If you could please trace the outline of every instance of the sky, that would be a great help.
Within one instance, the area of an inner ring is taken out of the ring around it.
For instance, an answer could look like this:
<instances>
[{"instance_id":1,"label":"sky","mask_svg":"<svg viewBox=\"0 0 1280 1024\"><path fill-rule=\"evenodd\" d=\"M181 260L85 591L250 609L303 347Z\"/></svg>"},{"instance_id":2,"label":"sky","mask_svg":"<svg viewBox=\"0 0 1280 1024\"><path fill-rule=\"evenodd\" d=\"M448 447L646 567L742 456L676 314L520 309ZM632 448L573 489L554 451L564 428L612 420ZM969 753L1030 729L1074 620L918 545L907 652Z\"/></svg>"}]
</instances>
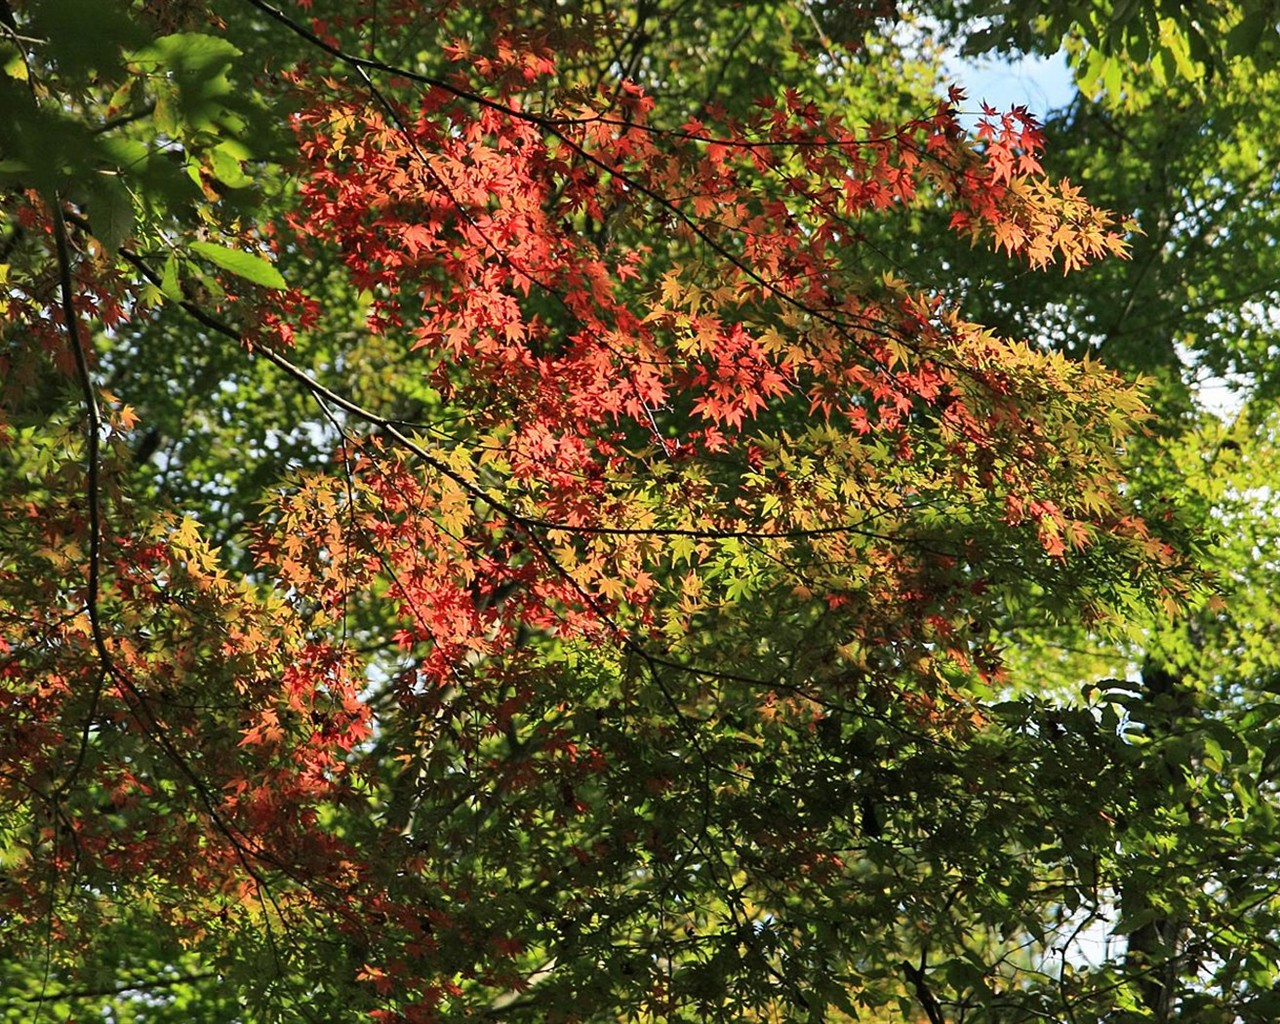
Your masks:
<instances>
[{"instance_id":1,"label":"sky","mask_svg":"<svg viewBox=\"0 0 1280 1024\"><path fill-rule=\"evenodd\" d=\"M1047 58L1029 55L1017 60L976 60L951 52L946 57L948 72L967 90L969 101L966 108L972 116L977 115L984 101L1002 111L1014 106L1025 105L1040 121L1051 110L1064 106L1073 98L1075 90L1071 73L1063 53Z\"/></svg>"}]
</instances>

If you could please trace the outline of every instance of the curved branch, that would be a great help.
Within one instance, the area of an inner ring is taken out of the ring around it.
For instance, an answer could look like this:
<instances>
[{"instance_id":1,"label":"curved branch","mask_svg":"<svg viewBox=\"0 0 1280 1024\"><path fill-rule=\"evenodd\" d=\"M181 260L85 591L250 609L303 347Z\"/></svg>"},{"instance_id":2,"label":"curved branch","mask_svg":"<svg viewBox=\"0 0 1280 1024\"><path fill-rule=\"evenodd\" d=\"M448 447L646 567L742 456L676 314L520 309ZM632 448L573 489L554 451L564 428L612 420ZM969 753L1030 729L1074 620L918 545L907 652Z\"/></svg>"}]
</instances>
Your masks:
<instances>
[{"instance_id":1,"label":"curved branch","mask_svg":"<svg viewBox=\"0 0 1280 1024\"><path fill-rule=\"evenodd\" d=\"M75 307L69 242L60 198L54 197L52 213L64 326L72 352L87 414L86 441L86 500L89 522L89 544L86 603L93 641L101 666L91 693L89 708L85 716L77 755L70 770L54 792L54 799L68 792L85 764L92 724L97 714L103 686L112 664L102 625L99 604L101 581L102 514L100 480L100 454L102 418L89 368L88 358L80 331Z\"/></svg>"}]
</instances>

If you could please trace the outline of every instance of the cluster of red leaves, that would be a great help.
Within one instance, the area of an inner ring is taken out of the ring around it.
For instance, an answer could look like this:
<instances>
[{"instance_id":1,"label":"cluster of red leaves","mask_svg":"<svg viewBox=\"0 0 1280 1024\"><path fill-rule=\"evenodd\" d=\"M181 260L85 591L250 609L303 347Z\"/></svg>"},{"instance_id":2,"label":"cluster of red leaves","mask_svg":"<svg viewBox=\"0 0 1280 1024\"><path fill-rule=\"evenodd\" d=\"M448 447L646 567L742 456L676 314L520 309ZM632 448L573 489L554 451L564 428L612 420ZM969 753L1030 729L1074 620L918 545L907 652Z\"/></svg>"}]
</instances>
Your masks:
<instances>
[{"instance_id":1,"label":"cluster of red leaves","mask_svg":"<svg viewBox=\"0 0 1280 1024\"><path fill-rule=\"evenodd\" d=\"M1046 485L1045 446L1036 442L1036 417L1054 415L1026 397L1094 398L1115 383L1103 376L1048 382L1039 360L976 329L892 280L871 291L851 286L846 257L860 244L859 220L889 208L942 198L954 205L953 223L967 231L993 230L995 243L1040 265L1059 251L1068 267L1124 247L1105 215L1035 178L1039 135L1022 111L980 127L977 147L964 138L950 106L896 129L856 130L795 94L764 102L748 124L727 120L716 133L696 118L671 131L650 126L651 100L629 86L594 103L532 113L521 104L525 79L480 66L491 85L477 104L455 84L424 85L411 106L326 93L296 120L307 168L294 233L338 246L354 285L371 295L370 331L409 334L425 374L447 402L473 411L467 427L492 443L484 456L521 495L523 519L575 529L632 526L637 510L604 498L625 462L619 446L648 444L674 462L733 451L765 410L806 404L808 413L846 421L858 435L875 432L909 458L922 409L932 409L944 436L967 448L1021 455L1003 476L1012 491L1010 524L1049 505L1025 504L1020 494ZM715 529L741 527L737 510ZM658 237L672 240L666 252L651 251Z\"/></svg>"}]
</instances>

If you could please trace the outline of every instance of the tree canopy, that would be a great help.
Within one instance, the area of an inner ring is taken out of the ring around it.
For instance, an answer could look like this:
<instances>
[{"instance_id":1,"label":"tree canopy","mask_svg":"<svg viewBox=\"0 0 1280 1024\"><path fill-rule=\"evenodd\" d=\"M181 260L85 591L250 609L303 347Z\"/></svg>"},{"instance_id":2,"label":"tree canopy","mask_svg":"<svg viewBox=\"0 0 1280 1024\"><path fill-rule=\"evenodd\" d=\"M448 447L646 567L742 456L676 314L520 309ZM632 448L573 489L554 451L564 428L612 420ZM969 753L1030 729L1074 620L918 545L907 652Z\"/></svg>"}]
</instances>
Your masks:
<instances>
[{"instance_id":1,"label":"tree canopy","mask_svg":"<svg viewBox=\"0 0 1280 1024\"><path fill-rule=\"evenodd\" d=\"M1277 1007L1275 780L1280 775L1277 460L1277 22L1267 4L1010 5L703 2L429 3L424 0L17 0L0 6L0 795L0 1005L7 1019L154 1021L465 1020L1273 1021ZM984 49L1069 50L1080 94L1062 111L997 110L947 85L932 31ZM1198 387L1210 375L1236 389L1228 413L1206 409Z\"/></svg>"}]
</instances>

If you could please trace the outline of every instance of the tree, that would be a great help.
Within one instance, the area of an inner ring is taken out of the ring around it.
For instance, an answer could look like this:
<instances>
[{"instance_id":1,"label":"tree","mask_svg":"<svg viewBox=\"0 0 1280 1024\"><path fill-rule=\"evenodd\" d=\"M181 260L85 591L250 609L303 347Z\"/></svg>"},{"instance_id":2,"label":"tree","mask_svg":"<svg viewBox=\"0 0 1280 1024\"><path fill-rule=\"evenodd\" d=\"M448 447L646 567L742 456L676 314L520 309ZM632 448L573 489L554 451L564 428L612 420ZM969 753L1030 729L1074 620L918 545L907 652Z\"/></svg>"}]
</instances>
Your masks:
<instances>
[{"instance_id":1,"label":"tree","mask_svg":"<svg viewBox=\"0 0 1280 1024\"><path fill-rule=\"evenodd\" d=\"M1271 712L1276 676L1273 550L1275 546L1275 280L1274 70L1260 52L1275 42L1264 10L1248 5L1223 14L1227 25L1263 24L1254 58L1201 67L1183 79L1142 64L1116 64L1111 89L1093 83L1089 56L1080 57L1082 91L1073 103L1047 120L1048 171L1088 182L1095 201L1133 212L1140 227L1131 262L1100 264L1050 290L1030 276L992 286L1000 270L971 257L965 289L983 320L1077 356L1090 352L1123 372L1153 377L1150 401L1159 414L1152 432L1129 451L1130 493L1151 518L1171 509L1199 534L1218 597L1169 621L1135 618L1128 640L1119 645L1089 629L1053 629L1023 621L1016 646L1031 656L1010 672L1041 689L1075 689L1085 680L1111 676L1143 765L1133 806L1144 816L1159 806L1164 821L1127 830L1096 906L1117 936L1108 971L1094 973L1099 987L1126 975L1140 980L1134 991L1148 1019L1272 1019L1276 953L1268 930L1276 908L1263 880L1274 872ZM1227 412L1204 409L1196 399L1202 384L1215 376L1229 382L1233 396Z\"/></svg>"},{"instance_id":2,"label":"tree","mask_svg":"<svg viewBox=\"0 0 1280 1024\"><path fill-rule=\"evenodd\" d=\"M1133 988L1018 970L1017 947L1046 951L1092 907L1123 828L1155 828L1174 804L1133 805L1155 769L1117 728L1115 698L1093 710L1007 697L1001 645L1019 615L1100 625L1193 598L1176 515L1139 516L1119 450L1143 415L1140 393L1111 370L996 336L943 297L964 276L920 262L914 285L883 243L942 219L925 250L951 231L1037 269L1123 256L1121 225L1039 171L1041 135L1025 112L990 113L971 139L956 122L956 94L927 110L871 18L750 6L736 25L719 6L433 7L413 2L288 13L260 0L232 4L34 3L15 11L3 83L6 301L3 479L4 934L18 1014L108 998L134 1016L236 1012L245 1018L737 1019L834 1012L979 1013L992 1020L1087 998L1101 1011L1135 1005ZM702 45L720 58L699 72L686 57ZM1110 770L1121 786L1079 785Z\"/></svg>"}]
</instances>

